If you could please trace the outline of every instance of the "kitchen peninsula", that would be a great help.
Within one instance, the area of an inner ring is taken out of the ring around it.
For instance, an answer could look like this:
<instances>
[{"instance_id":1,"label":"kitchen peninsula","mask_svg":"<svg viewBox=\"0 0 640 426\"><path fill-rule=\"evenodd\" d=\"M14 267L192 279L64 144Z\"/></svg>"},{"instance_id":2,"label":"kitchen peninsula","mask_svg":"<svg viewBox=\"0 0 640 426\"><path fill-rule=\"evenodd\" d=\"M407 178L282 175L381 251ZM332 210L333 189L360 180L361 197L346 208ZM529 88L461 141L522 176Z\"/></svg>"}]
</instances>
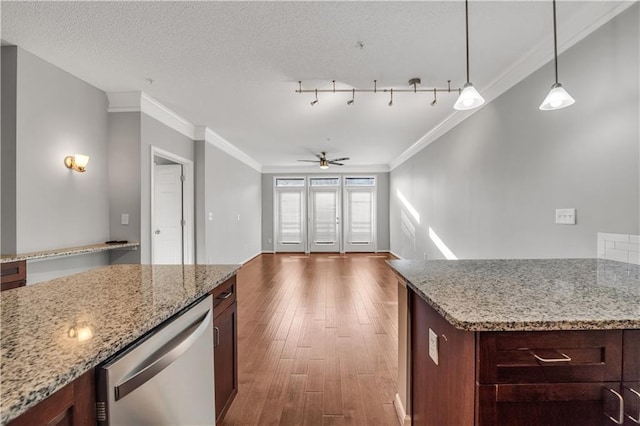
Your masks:
<instances>
[{"instance_id":1,"label":"kitchen peninsula","mask_svg":"<svg viewBox=\"0 0 640 426\"><path fill-rule=\"evenodd\" d=\"M225 295L226 303L235 299L235 275L240 265L113 265L9 291L2 292L1 381L2 394L0 424L4 425L79 378L99 364L208 293L213 292L232 281L233 299Z\"/></svg>"},{"instance_id":2,"label":"kitchen peninsula","mask_svg":"<svg viewBox=\"0 0 640 426\"><path fill-rule=\"evenodd\" d=\"M400 362L405 361L408 409L414 425L456 424L495 425L527 424L566 425L638 424L640 418L640 266L599 259L540 259L530 260L389 261L407 288L408 323L405 347L400 348Z\"/></svg>"}]
</instances>

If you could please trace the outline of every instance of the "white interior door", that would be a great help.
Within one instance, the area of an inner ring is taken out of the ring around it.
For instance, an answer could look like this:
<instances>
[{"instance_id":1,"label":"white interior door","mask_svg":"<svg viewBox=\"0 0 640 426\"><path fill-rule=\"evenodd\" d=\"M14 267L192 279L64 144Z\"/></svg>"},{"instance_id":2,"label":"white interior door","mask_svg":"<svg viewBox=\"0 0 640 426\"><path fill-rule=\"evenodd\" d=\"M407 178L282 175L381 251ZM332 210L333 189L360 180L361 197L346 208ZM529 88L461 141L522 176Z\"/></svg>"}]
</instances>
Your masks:
<instances>
[{"instance_id":1,"label":"white interior door","mask_svg":"<svg viewBox=\"0 0 640 426\"><path fill-rule=\"evenodd\" d=\"M274 250L277 252L304 252L306 247L305 210L305 194L304 181L302 181L302 187L276 187L275 194L275 239Z\"/></svg>"},{"instance_id":2,"label":"white interior door","mask_svg":"<svg viewBox=\"0 0 640 426\"><path fill-rule=\"evenodd\" d=\"M309 252L340 252L340 187L314 187L312 181L312 185L309 189L310 199L310 212L309 219L310 223Z\"/></svg>"},{"instance_id":3,"label":"white interior door","mask_svg":"<svg viewBox=\"0 0 640 426\"><path fill-rule=\"evenodd\" d=\"M376 250L375 229L376 224L375 219L375 188L361 188L345 187L345 218L344 225L345 237L344 246L346 252L373 252Z\"/></svg>"},{"instance_id":4,"label":"white interior door","mask_svg":"<svg viewBox=\"0 0 640 426\"><path fill-rule=\"evenodd\" d=\"M153 244L152 259L152 264L183 264L183 223L182 200L182 165L158 165L154 164L154 189L152 243Z\"/></svg>"}]
</instances>

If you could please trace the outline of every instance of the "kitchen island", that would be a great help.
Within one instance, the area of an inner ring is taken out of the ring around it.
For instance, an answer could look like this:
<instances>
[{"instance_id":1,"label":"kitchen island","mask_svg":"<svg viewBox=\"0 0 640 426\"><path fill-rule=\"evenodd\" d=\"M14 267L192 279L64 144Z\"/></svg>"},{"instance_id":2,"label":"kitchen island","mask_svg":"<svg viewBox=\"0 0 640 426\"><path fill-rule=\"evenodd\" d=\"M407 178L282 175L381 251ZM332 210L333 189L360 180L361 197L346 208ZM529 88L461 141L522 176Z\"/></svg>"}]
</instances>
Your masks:
<instances>
[{"instance_id":1,"label":"kitchen island","mask_svg":"<svg viewBox=\"0 0 640 426\"><path fill-rule=\"evenodd\" d=\"M640 266L598 259L537 259L527 260L389 261L409 290L405 300L408 315L406 336L401 336L400 362L406 361L406 405L414 424L547 424L634 424L640 415L640 399L636 393L640 379Z\"/></svg>"},{"instance_id":2,"label":"kitchen island","mask_svg":"<svg viewBox=\"0 0 640 426\"><path fill-rule=\"evenodd\" d=\"M237 274L240 265L113 265L54 280L3 292L1 301L2 315L0 386L2 390L0 424L4 425L78 378L105 360Z\"/></svg>"}]
</instances>

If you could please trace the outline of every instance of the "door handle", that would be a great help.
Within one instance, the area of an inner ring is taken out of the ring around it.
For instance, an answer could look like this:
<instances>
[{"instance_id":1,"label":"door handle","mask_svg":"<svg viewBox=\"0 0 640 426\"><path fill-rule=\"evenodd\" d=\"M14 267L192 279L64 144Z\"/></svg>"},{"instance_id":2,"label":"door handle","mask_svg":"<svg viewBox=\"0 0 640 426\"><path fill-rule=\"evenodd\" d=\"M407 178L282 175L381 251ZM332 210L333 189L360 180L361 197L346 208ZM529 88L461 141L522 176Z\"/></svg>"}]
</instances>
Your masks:
<instances>
[{"instance_id":1,"label":"door handle","mask_svg":"<svg viewBox=\"0 0 640 426\"><path fill-rule=\"evenodd\" d=\"M629 393L634 397L640 401L640 392L634 389L624 385L624 389L623 389L625 393ZM626 417L627 417L633 422L637 424L640 424L640 404L639 406L637 414L636 412L636 417L632 417L631 414L626 413Z\"/></svg>"},{"instance_id":2,"label":"door handle","mask_svg":"<svg viewBox=\"0 0 640 426\"><path fill-rule=\"evenodd\" d=\"M121 399L148 381L166 368L188 350L208 327L212 319L212 311L210 308L207 313L201 317L181 332L165 345L157 350L129 375L130 376L114 387L116 401Z\"/></svg>"},{"instance_id":3,"label":"door handle","mask_svg":"<svg viewBox=\"0 0 640 426\"><path fill-rule=\"evenodd\" d=\"M157 234L155 235L160 234L160 230L158 229L157 231L156 229L154 233Z\"/></svg>"},{"instance_id":4,"label":"door handle","mask_svg":"<svg viewBox=\"0 0 640 426\"><path fill-rule=\"evenodd\" d=\"M213 328L214 330L214 348L219 346L219 344L220 340L219 335L220 332L218 327L214 326Z\"/></svg>"},{"instance_id":5,"label":"door handle","mask_svg":"<svg viewBox=\"0 0 640 426\"><path fill-rule=\"evenodd\" d=\"M610 415L605 412L604 414L612 421L616 424L620 425L624 425L624 402L622 396L616 391L610 388L606 387L603 389L614 394L618 402L618 409L617 418Z\"/></svg>"}]
</instances>

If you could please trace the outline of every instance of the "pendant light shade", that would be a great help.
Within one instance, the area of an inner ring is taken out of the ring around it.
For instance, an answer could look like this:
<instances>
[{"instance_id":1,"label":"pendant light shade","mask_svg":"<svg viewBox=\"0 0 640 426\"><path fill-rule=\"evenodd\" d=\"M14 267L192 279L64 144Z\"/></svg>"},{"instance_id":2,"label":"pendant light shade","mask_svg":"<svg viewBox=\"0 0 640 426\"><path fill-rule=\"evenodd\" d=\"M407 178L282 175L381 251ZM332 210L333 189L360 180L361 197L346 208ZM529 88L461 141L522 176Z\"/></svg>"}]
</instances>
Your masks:
<instances>
[{"instance_id":1,"label":"pendant light shade","mask_svg":"<svg viewBox=\"0 0 640 426\"><path fill-rule=\"evenodd\" d=\"M454 105L454 109L459 110L468 110L476 108L484 104L485 100L479 93L471 83L466 83L464 86L462 91L455 104Z\"/></svg>"},{"instance_id":2,"label":"pendant light shade","mask_svg":"<svg viewBox=\"0 0 640 426\"><path fill-rule=\"evenodd\" d=\"M552 110L561 109L569 106L575 103L575 101L568 92L564 89L560 83L554 84L542 103L539 108L541 110Z\"/></svg>"},{"instance_id":3,"label":"pendant light shade","mask_svg":"<svg viewBox=\"0 0 640 426\"><path fill-rule=\"evenodd\" d=\"M454 109L459 110L468 110L476 108L484 104L485 100L473 86L469 78L469 35L468 12L468 0L465 0L465 12L466 34L466 69L467 81L454 106Z\"/></svg>"},{"instance_id":4,"label":"pendant light shade","mask_svg":"<svg viewBox=\"0 0 640 426\"><path fill-rule=\"evenodd\" d=\"M558 65L557 42L556 2L556 0L553 0L553 15L554 37L554 58L555 82L552 86L550 91L545 98L539 108L539 109L544 111L561 109L570 106L575 103L575 101L558 81Z\"/></svg>"}]
</instances>

